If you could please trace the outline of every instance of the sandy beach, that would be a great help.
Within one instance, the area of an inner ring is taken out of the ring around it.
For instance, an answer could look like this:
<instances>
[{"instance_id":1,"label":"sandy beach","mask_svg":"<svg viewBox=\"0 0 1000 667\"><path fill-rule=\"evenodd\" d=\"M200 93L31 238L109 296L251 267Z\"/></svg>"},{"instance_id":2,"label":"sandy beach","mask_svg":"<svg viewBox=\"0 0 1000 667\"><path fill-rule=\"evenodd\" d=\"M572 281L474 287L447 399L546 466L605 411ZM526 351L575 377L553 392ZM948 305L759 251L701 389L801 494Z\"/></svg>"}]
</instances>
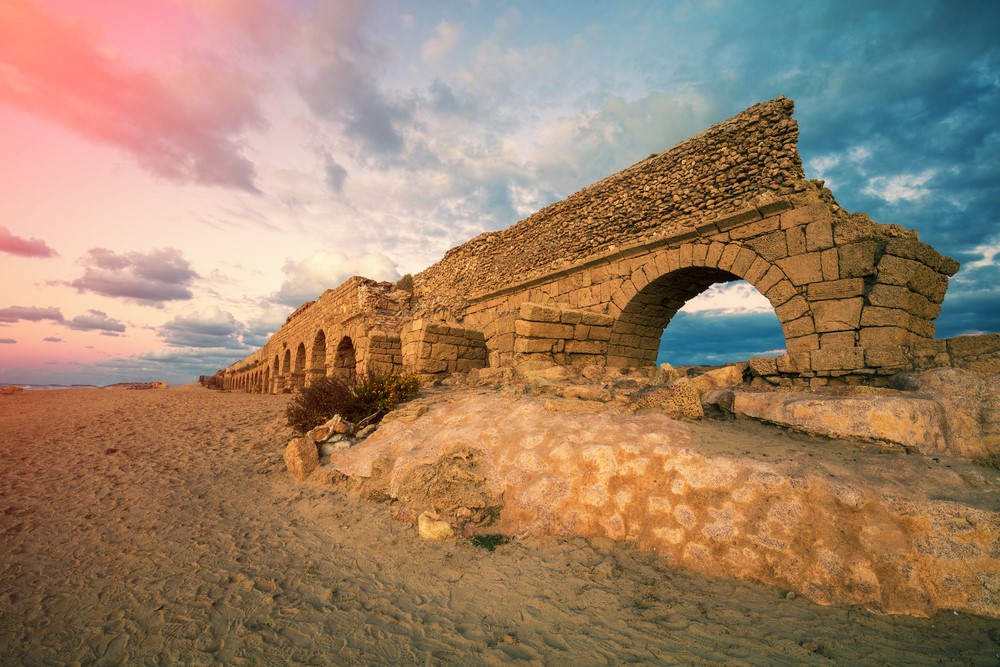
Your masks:
<instances>
[{"instance_id":1,"label":"sandy beach","mask_svg":"<svg viewBox=\"0 0 1000 667\"><path fill-rule=\"evenodd\" d=\"M288 397L217 392L192 385L161 390L85 389L22 392L0 399L0 663L21 665L110 664L280 665L293 664L639 664L822 665L830 664L993 665L1000 663L1000 622L946 610L929 619L876 615L857 607L821 606L781 589L672 569L656 556L610 540L554 537L520 539L488 552L463 541L423 542L413 525L393 519L388 506L293 482L276 462L292 433L282 419Z\"/></svg>"}]
</instances>

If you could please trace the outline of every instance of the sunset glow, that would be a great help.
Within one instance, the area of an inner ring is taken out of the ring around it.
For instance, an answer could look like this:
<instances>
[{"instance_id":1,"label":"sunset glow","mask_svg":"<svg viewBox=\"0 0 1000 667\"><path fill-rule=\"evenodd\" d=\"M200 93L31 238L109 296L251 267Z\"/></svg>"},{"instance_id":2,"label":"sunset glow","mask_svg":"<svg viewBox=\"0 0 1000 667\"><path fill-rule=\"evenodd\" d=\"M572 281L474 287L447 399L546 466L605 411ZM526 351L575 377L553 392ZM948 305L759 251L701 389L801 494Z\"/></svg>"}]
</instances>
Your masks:
<instances>
[{"instance_id":1,"label":"sunset glow","mask_svg":"<svg viewBox=\"0 0 1000 667\"><path fill-rule=\"evenodd\" d=\"M192 381L245 356L268 339L295 307L356 273L384 281L420 271L452 247L486 230L503 229L536 210L763 100L783 95L794 99L807 178L824 178L847 209L920 231L921 239L964 264L952 282L938 325L939 337L1000 329L997 219L1000 214L1000 77L1000 6L990 3L818 3L790 9L786 3L511 3L498 10L490 4L237 0L1 0L0 13L0 383L109 383L128 380ZM672 359L702 364L706 337L721 346L760 323L761 337L742 353L771 353L783 343L760 317L768 305L744 285L713 288L679 316L678 330L693 331L690 343L671 339ZM713 325L715 334L698 336L696 327ZM780 50L760 35L774 35Z\"/></svg>"}]
</instances>

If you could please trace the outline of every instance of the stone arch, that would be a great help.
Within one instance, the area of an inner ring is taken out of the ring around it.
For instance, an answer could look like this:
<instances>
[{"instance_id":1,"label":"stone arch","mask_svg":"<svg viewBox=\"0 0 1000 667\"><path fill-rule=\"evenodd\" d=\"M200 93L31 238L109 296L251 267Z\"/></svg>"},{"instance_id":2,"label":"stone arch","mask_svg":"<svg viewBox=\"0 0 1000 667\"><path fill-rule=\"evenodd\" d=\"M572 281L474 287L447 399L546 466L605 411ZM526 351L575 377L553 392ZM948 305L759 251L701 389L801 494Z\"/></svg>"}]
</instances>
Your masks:
<instances>
[{"instance_id":1,"label":"stone arch","mask_svg":"<svg viewBox=\"0 0 1000 667\"><path fill-rule=\"evenodd\" d=\"M327 367L326 356L327 358L327 341L325 332L321 328L315 335L312 344L310 356L310 362L307 377L307 384L311 384L311 382L326 375Z\"/></svg>"},{"instance_id":2,"label":"stone arch","mask_svg":"<svg viewBox=\"0 0 1000 667\"><path fill-rule=\"evenodd\" d=\"M356 352L352 339L348 336L344 336L340 341L336 350L332 367L331 376L349 385L355 384L357 377L356 366L357 368Z\"/></svg>"},{"instance_id":3,"label":"stone arch","mask_svg":"<svg viewBox=\"0 0 1000 667\"><path fill-rule=\"evenodd\" d=\"M749 247L735 242L727 244L713 243L695 243L653 253L643 263L629 270L630 277L613 295L609 314L615 318L608 349L609 366L638 367L655 363L660 340L671 319L684 304L716 283L745 280L768 299L775 311L789 352L795 351L798 339L815 335L815 326L808 302L800 295L782 269L759 255Z\"/></svg>"},{"instance_id":4,"label":"stone arch","mask_svg":"<svg viewBox=\"0 0 1000 667\"><path fill-rule=\"evenodd\" d=\"M296 348L294 363L292 374L292 389L300 389L305 386L306 372L306 360L307 358L305 342L300 342Z\"/></svg>"},{"instance_id":5,"label":"stone arch","mask_svg":"<svg viewBox=\"0 0 1000 667\"><path fill-rule=\"evenodd\" d=\"M269 390L269 393L275 394L280 393L281 388L280 383L283 377L281 373L280 358L278 354L275 354L272 367L272 386Z\"/></svg>"},{"instance_id":6,"label":"stone arch","mask_svg":"<svg viewBox=\"0 0 1000 667\"><path fill-rule=\"evenodd\" d=\"M271 376L269 367L265 366L262 375L261 392L265 394L271 394Z\"/></svg>"},{"instance_id":7,"label":"stone arch","mask_svg":"<svg viewBox=\"0 0 1000 667\"><path fill-rule=\"evenodd\" d=\"M291 350L286 347L284 354L282 365L282 382L279 390L283 393L289 393L291 390L292 364Z\"/></svg>"}]
</instances>

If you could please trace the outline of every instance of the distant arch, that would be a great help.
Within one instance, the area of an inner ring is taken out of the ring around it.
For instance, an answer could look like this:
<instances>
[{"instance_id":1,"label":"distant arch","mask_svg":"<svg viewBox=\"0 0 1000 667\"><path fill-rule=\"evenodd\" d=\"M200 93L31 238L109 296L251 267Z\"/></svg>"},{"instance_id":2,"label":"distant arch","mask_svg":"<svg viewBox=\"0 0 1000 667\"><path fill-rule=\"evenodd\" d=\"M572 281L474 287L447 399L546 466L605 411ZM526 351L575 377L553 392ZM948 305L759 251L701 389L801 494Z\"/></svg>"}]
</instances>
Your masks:
<instances>
[{"instance_id":1,"label":"distant arch","mask_svg":"<svg viewBox=\"0 0 1000 667\"><path fill-rule=\"evenodd\" d=\"M311 349L309 371L307 377L307 385L316 379L325 376L327 371L327 339L324 331L321 328L314 337Z\"/></svg>"},{"instance_id":2,"label":"distant arch","mask_svg":"<svg viewBox=\"0 0 1000 667\"><path fill-rule=\"evenodd\" d=\"M355 348L353 342L349 336L344 336L339 343L335 353L331 376L349 385L354 385L357 379L356 366L357 366Z\"/></svg>"},{"instance_id":3,"label":"distant arch","mask_svg":"<svg viewBox=\"0 0 1000 667\"><path fill-rule=\"evenodd\" d=\"M283 393L289 393L291 390L291 377L292 373L291 360L291 350L286 348L284 355L282 367L282 382L279 390Z\"/></svg>"},{"instance_id":4,"label":"distant arch","mask_svg":"<svg viewBox=\"0 0 1000 667\"><path fill-rule=\"evenodd\" d=\"M300 342L296 349L294 367L292 374L292 389L300 389L305 386L306 372L306 349L304 343Z\"/></svg>"}]
</instances>

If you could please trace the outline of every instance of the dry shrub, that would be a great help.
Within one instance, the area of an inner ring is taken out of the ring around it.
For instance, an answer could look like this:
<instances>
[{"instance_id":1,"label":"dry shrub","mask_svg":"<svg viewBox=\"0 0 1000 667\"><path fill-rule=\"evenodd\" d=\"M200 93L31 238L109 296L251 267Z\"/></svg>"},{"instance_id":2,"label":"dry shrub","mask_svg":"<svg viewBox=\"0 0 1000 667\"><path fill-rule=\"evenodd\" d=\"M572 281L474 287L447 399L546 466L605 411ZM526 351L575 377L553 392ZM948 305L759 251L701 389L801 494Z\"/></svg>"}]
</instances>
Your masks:
<instances>
[{"instance_id":1,"label":"dry shrub","mask_svg":"<svg viewBox=\"0 0 1000 667\"><path fill-rule=\"evenodd\" d=\"M339 414L347 421L357 423L381 410L390 410L400 403L414 397L419 389L419 379L413 374L394 372L383 374L371 374L365 377L352 388L340 380L329 377L319 378L302 390L286 408L286 415L289 425L303 433Z\"/></svg>"}]
</instances>

